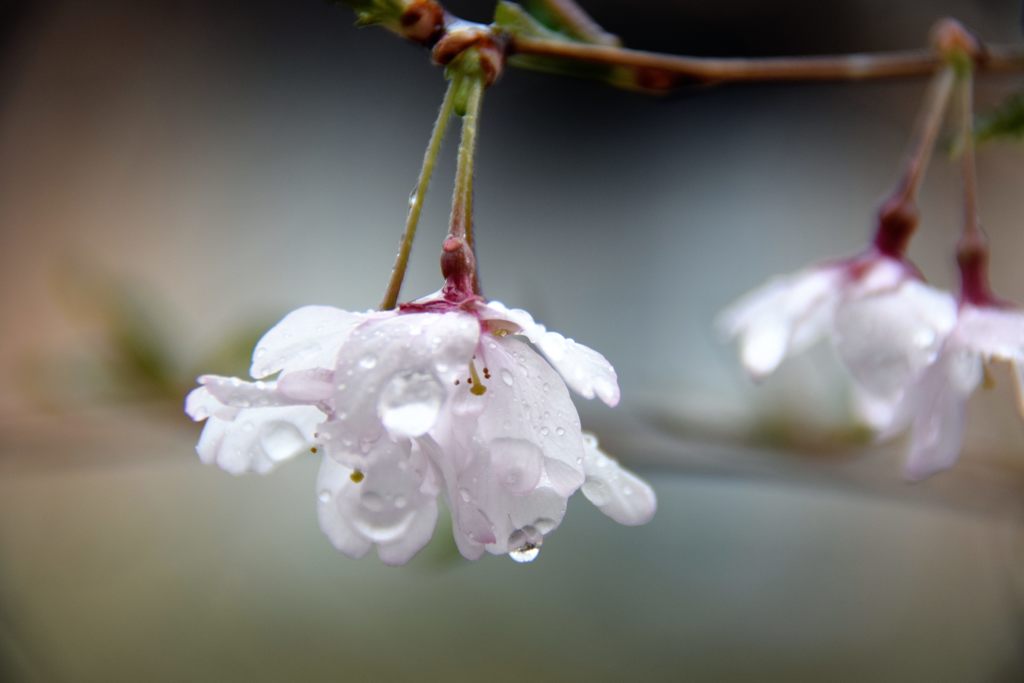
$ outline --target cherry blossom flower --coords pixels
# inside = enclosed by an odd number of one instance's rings
[[[855,258],[828,262],[771,281],[742,298],[720,314],[716,325],[725,336],[738,339],[742,364],[754,379],[762,379],[775,370],[786,358],[804,351],[825,337],[831,340],[855,380],[854,395],[858,415],[870,426],[883,429],[891,422],[895,405],[916,375],[933,360],[945,335],[953,327],[956,305],[952,297],[924,284],[917,270],[908,262],[873,249]]]
[[[318,513],[321,528],[338,550],[358,558],[374,547],[385,564],[404,564],[430,540],[438,514],[437,497],[443,493],[452,516],[456,542],[462,555],[474,560],[487,552],[525,561],[535,558],[546,536],[562,522],[568,498],[578,489],[612,519],[627,525],[643,524],[652,517],[657,503],[651,488],[601,452],[592,436],[584,434],[568,389],[613,406],[620,400],[616,372],[602,355],[535,322],[528,313],[475,297],[456,303],[436,294],[391,311],[356,313],[320,306],[303,307],[289,314],[257,343],[251,370],[255,382],[205,375],[186,401],[186,410],[195,420],[208,420],[197,447],[202,460],[233,472],[265,472],[307,448],[323,456],[317,483]]]
[[[894,428],[911,425],[911,442],[904,472],[909,480],[919,480],[954,465],[962,448],[967,400],[981,382],[984,374],[983,365],[993,360],[1009,362],[1012,366],[1018,393],[1020,414],[1024,417],[1024,356],[1024,312],[1018,309],[962,303],[954,327],[944,340],[935,360],[921,372],[900,402],[894,422]]]

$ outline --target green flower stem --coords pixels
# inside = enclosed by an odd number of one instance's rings
[[[462,77],[461,90],[465,98],[456,109],[462,113],[462,126],[452,204],[449,238],[462,238],[471,251],[475,253],[475,240],[472,216],[474,166],[474,158],[477,142],[478,128],[484,88],[484,81],[481,75],[468,74]],[[472,279],[474,293],[479,293],[479,284],[474,260]]]
[[[973,119],[973,74],[968,61],[968,67],[958,70],[958,99],[961,133],[960,137],[962,173],[964,196],[964,211],[963,242],[970,242],[976,245],[984,245],[985,239],[980,224],[977,202],[977,181]]]
[[[396,307],[401,288],[405,275],[424,200],[455,103],[458,84],[454,78],[449,83],[430,137],[417,183],[410,200],[405,230],[402,237],[399,250],[381,306],[381,310],[388,310]]]

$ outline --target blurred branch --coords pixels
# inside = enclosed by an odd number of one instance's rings
[[[468,27],[490,31],[495,42],[503,46],[505,58],[514,66],[559,74],[599,79],[618,87],[662,93],[683,85],[737,82],[808,81],[848,81],[929,76],[946,63],[939,50],[923,49],[861,54],[756,58],[726,58],[682,56],[622,48],[617,37],[603,29],[572,0],[527,0],[525,7],[509,2],[498,2],[492,26],[482,27],[449,14],[437,0],[331,0],[355,8],[361,24],[379,24],[409,40],[432,48],[453,32],[465,32]],[[1024,72],[1024,45],[985,46],[975,57],[975,68],[980,72]],[[937,26],[952,22],[944,19]]]

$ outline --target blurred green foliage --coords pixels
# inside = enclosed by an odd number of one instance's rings
[[[979,119],[976,129],[976,137],[981,142],[1004,138],[1024,139],[1024,91],[1018,91],[1009,97],[994,110]]]

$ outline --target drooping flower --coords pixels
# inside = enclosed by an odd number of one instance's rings
[[[761,379],[774,371],[788,357],[804,351],[822,339],[829,338],[855,380],[854,395],[857,411],[866,423],[879,429],[888,426],[903,390],[933,359],[955,319],[955,302],[952,297],[926,285],[912,263],[873,249],[851,259],[828,262],[776,279],[745,296],[721,313],[716,324],[725,336],[738,339],[742,363],[752,378]],[[876,343],[878,334],[891,334],[894,329],[900,334],[887,338],[884,345]],[[885,320],[898,321],[899,325],[878,324]]]
[[[583,433],[566,385],[588,399],[596,396],[612,407],[619,402],[619,390],[614,369],[601,354],[536,323],[528,313],[474,297],[456,304],[437,294],[386,312],[351,313],[328,307],[304,307],[288,315],[257,344],[251,374],[261,382],[206,376],[188,398],[186,409],[195,420],[208,419],[198,446],[201,458],[236,473],[248,470],[264,472],[306,447],[324,456],[316,488],[321,529],[341,552],[359,558],[375,545],[383,562],[402,565],[430,540],[437,516],[437,495],[444,494],[452,515],[456,543],[464,556],[474,560],[484,553],[507,554],[520,561],[534,559],[544,539],[563,520],[567,499],[582,486],[584,494],[617,522],[643,524],[654,514],[656,503],[652,489],[600,452],[592,438]],[[261,381],[277,372],[277,380]]]
[[[1018,393],[1020,414],[1024,418],[1024,312],[1018,309],[963,303],[959,309],[954,327],[944,340],[934,362],[920,373],[899,404],[894,427],[911,425],[911,442],[904,473],[910,480],[919,480],[953,465],[959,456],[962,446],[967,401],[984,377],[984,364],[994,360],[1009,362],[1012,366]]]

